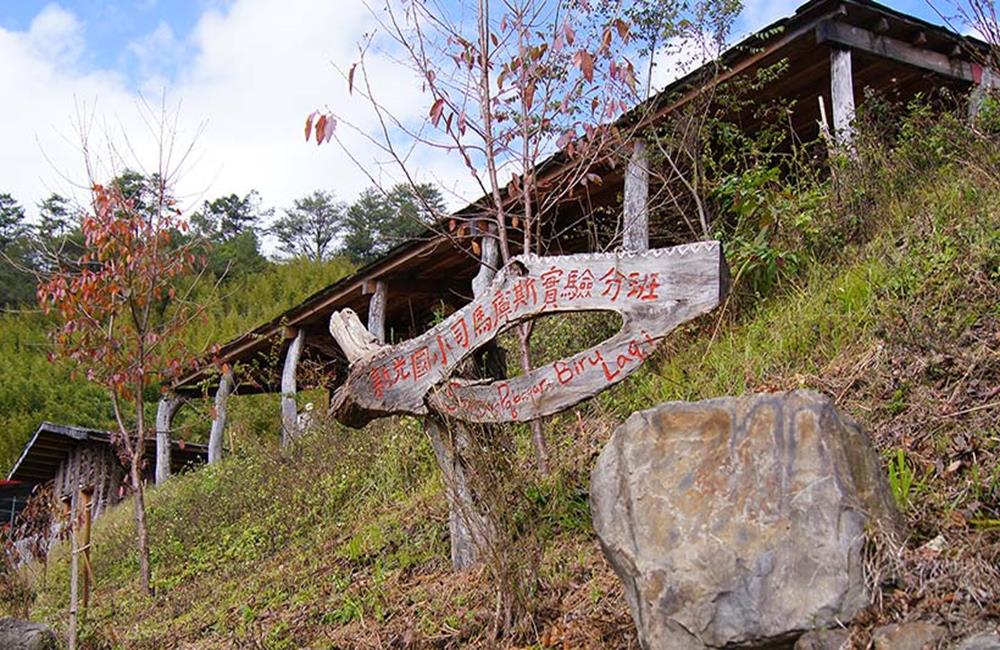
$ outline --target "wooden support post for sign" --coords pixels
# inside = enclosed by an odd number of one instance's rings
[[[648,158],[644,143],[638,140],[634,145],[633,151],[626,170],[624,185],[622,248],[628,251],[643,252],[649,249],[649,218],[648,209],[649,175],[647,163]]]
[[[296,402],[297,386],[296,372],[305,338],[305,331],[300,329],[295,332],[291,342],[286,352],[281,381],[281,407],[282,429],[282,446],[287,445],[298,435],[297,410]]]
[[[447,428],[434,416],[422,418],[424,428],[430,438],[435,456],[443,475],[449,510],[449,531],[452,565],[454,570],[461,571],[474,566],[486,545],[490,534],[486,518],[482,513],[474,494],[462,458],[469,445],[468,432],[457,421],[452,428]]]
[[[221,460],[223,453],[223,439],[227,416],[227,403],[234,384],[234,378],[231,370],[225,370],[220,374],[219,383],[214,398],[214,404],[213,415],[208,447],[208,463],[212,464]]]
[[[468,477],[462,457],[469,445],[468,434],[460,422],[454,422],[452,427],[446,427],[434,416],[422,418],[424,428],[430,438],[436,459],[443,476],[449,509],[449,534],[453,569],[461,572],[477,563],[481,549],[485,548],[488,533],[486,519],[481,511]],[[479,297],[485,294],[495,278],[500,260],[497,238],[488,234],[480,240],[481,253],[479,270],[472,281],[473,297]],[[497,347],[495,341],[491,341],[495,351]]]
[[[156,449],[155,482],[158,486],[170,477],[171,452],[171,427],[173,418],[182,401],[178,396],[169,393],[162,396],[158,404],[156,419]]]
[[[387,296],[387,283],[383,280],[379,280],[374,282],[374,288],[369,302],[368,325],[368,330],[375,338],[380,343],[384,343],[386,339],[385,324],[385,316]]]

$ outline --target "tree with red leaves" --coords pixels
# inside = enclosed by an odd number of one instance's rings
[[[38,300],[45,311],[56,316],[60,326],[52,333],[57,355],[73,359],[88,379],[108,388],[118,426],[113,439],[127,469],[133,497],[142,590],[151,594],[148,528],[145,514],[143,465],[149,427],[145,412],[148,391],[178,369],[186,356],[181,333],[201,310],[181,295],[191,292],[192,278],[205,262],[194,254],[192,242],[182,242],[187,225],[171,196],[166,178],[156,173],[137,182],[135,173],[104,185],[95,183],[90,187],[92,210],[81,220],[85,242],[80,259],[64,261],[38,288]]]

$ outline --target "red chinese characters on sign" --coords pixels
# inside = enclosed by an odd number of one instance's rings
[[[473,324],[474,336],[478,338],[483,335],[488,334],[494,327],[493,319],[489,316],[481,305],[477,305],[473,312]]]
[[[661,285],[658,277],[658,273],[650,273],[642,275],[635,273],[629,274],[629,288],[627,296],[630,298],[635,298],[645,301],[651,301],[660,299],[656,291]]]
[[[661,283],[658,272],[624,274],[614,265],[598,279],[590,268],[560,268],[554,265],[540,275],[518,278],[508,287],[470,305],[471,309],[426,340],[424,344],[402,355],[388,359],[370,371],[369,379],[375,398],[384,399],[386,391],[403,382],[424,382],[438,369],[447,367],[450,359],[460,358],[523,313],[567,308],[573,301],[595,298],[595,288],[610,304],[625,299],[648,301],[658,300]],[[627,365],[645,358],[640,347],[630,348],[629,353],[616,359],[604,359],[598,351],[591,357],[555,363],[552,380],[543,387],[536,386],[530,395],[498,395],[499,403],[494,407],[516,418],[516,405],[526,399],[534,399],[550,387],[570,381],[589,367],[601,367],[608,382],[613,381]]]
[[[543,309],[557,307],[560,287],[560,279],[564,272],[558,267],[553,266],[549,269],[540,275],[543,288],[543,296],[544,304]]]
[[[518,311],[536,306],[538,301],[535,279],[531,277],[526,277],[516,281],[513,286],[512,293],[513,310]]]
[[[594,275],[588,268],[581,271],[574,269],[568,272],[561,296],[564,300],[571,301],[581,298],[591,298],[594,284]]]
[[[464,317],[462,317],[450,326],[450,330],[456,342],[464,349],[469,349],[470,341],[468,327]]]
[[[659,299],[658,289],[661,285],[657,272],[642,274],[634,272],[627,275],[619,271],[616,267],[612,267],[598,280],[605,284],[601,295],[608,298],[612,302],[616,302],[624,289],[626,297],[646,301],[654,301]]]

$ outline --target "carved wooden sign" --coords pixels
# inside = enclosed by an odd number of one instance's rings
[[[331,409],[338,421],[358,427],[377,417],[395,414],[425,415],[431,409],[471,422],[498,422],[527,421],[559,412],[599,393],[633,373],[651,355],[658,341],[680,324],[715,308],[727,292],[728,274],[719,242],[708,241],[639,253],[622,252],[560,256],[518,256],[498,273],[488,291],[420,336],[393,346],[380,346],[364,340],[363,328],[354,313],[336,312],[331,319],[331,331],[352,362],[349,376],[334,396]],[[623,316],[622,328],[615,336],[593,347],[508,380],[477,382],[451,377],[457,366],[477,349],[516,323],[553,312],[612,310]]]

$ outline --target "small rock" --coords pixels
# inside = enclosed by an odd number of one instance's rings
[[[956,650],[1000,650],[1000,634],[979,634],[965,639],[958,645]]]
[[[918,621],[906,623],[888,625],[877,628],[873,634],[873,642],[875,650],[934,650],[946,634],[946,630],[940,626]]]
[[[840,414],[829,399],[810,390],[707,400],[695,403],[671,402],[633,415],[616,431],[599,456],[591,477],[592,516],[603,552],[622,581],[643,649],[652,650],[790,644],[805,631],[844,624],[869,603],[863,572],[862,551],[868,526],[894,529],[899,519],[879,458],[868,438],[856,423]]]
[[[851,650],[850,639],[850,634],[847,630],[839,629],[832,629],[830,630],[815,630],[808,632],[799,638],[795,644],[793,650]]]
[[[57,650],[56,637],[52,630],[47,626],[13,618],[0,618],[0,648],[7,650]]]

